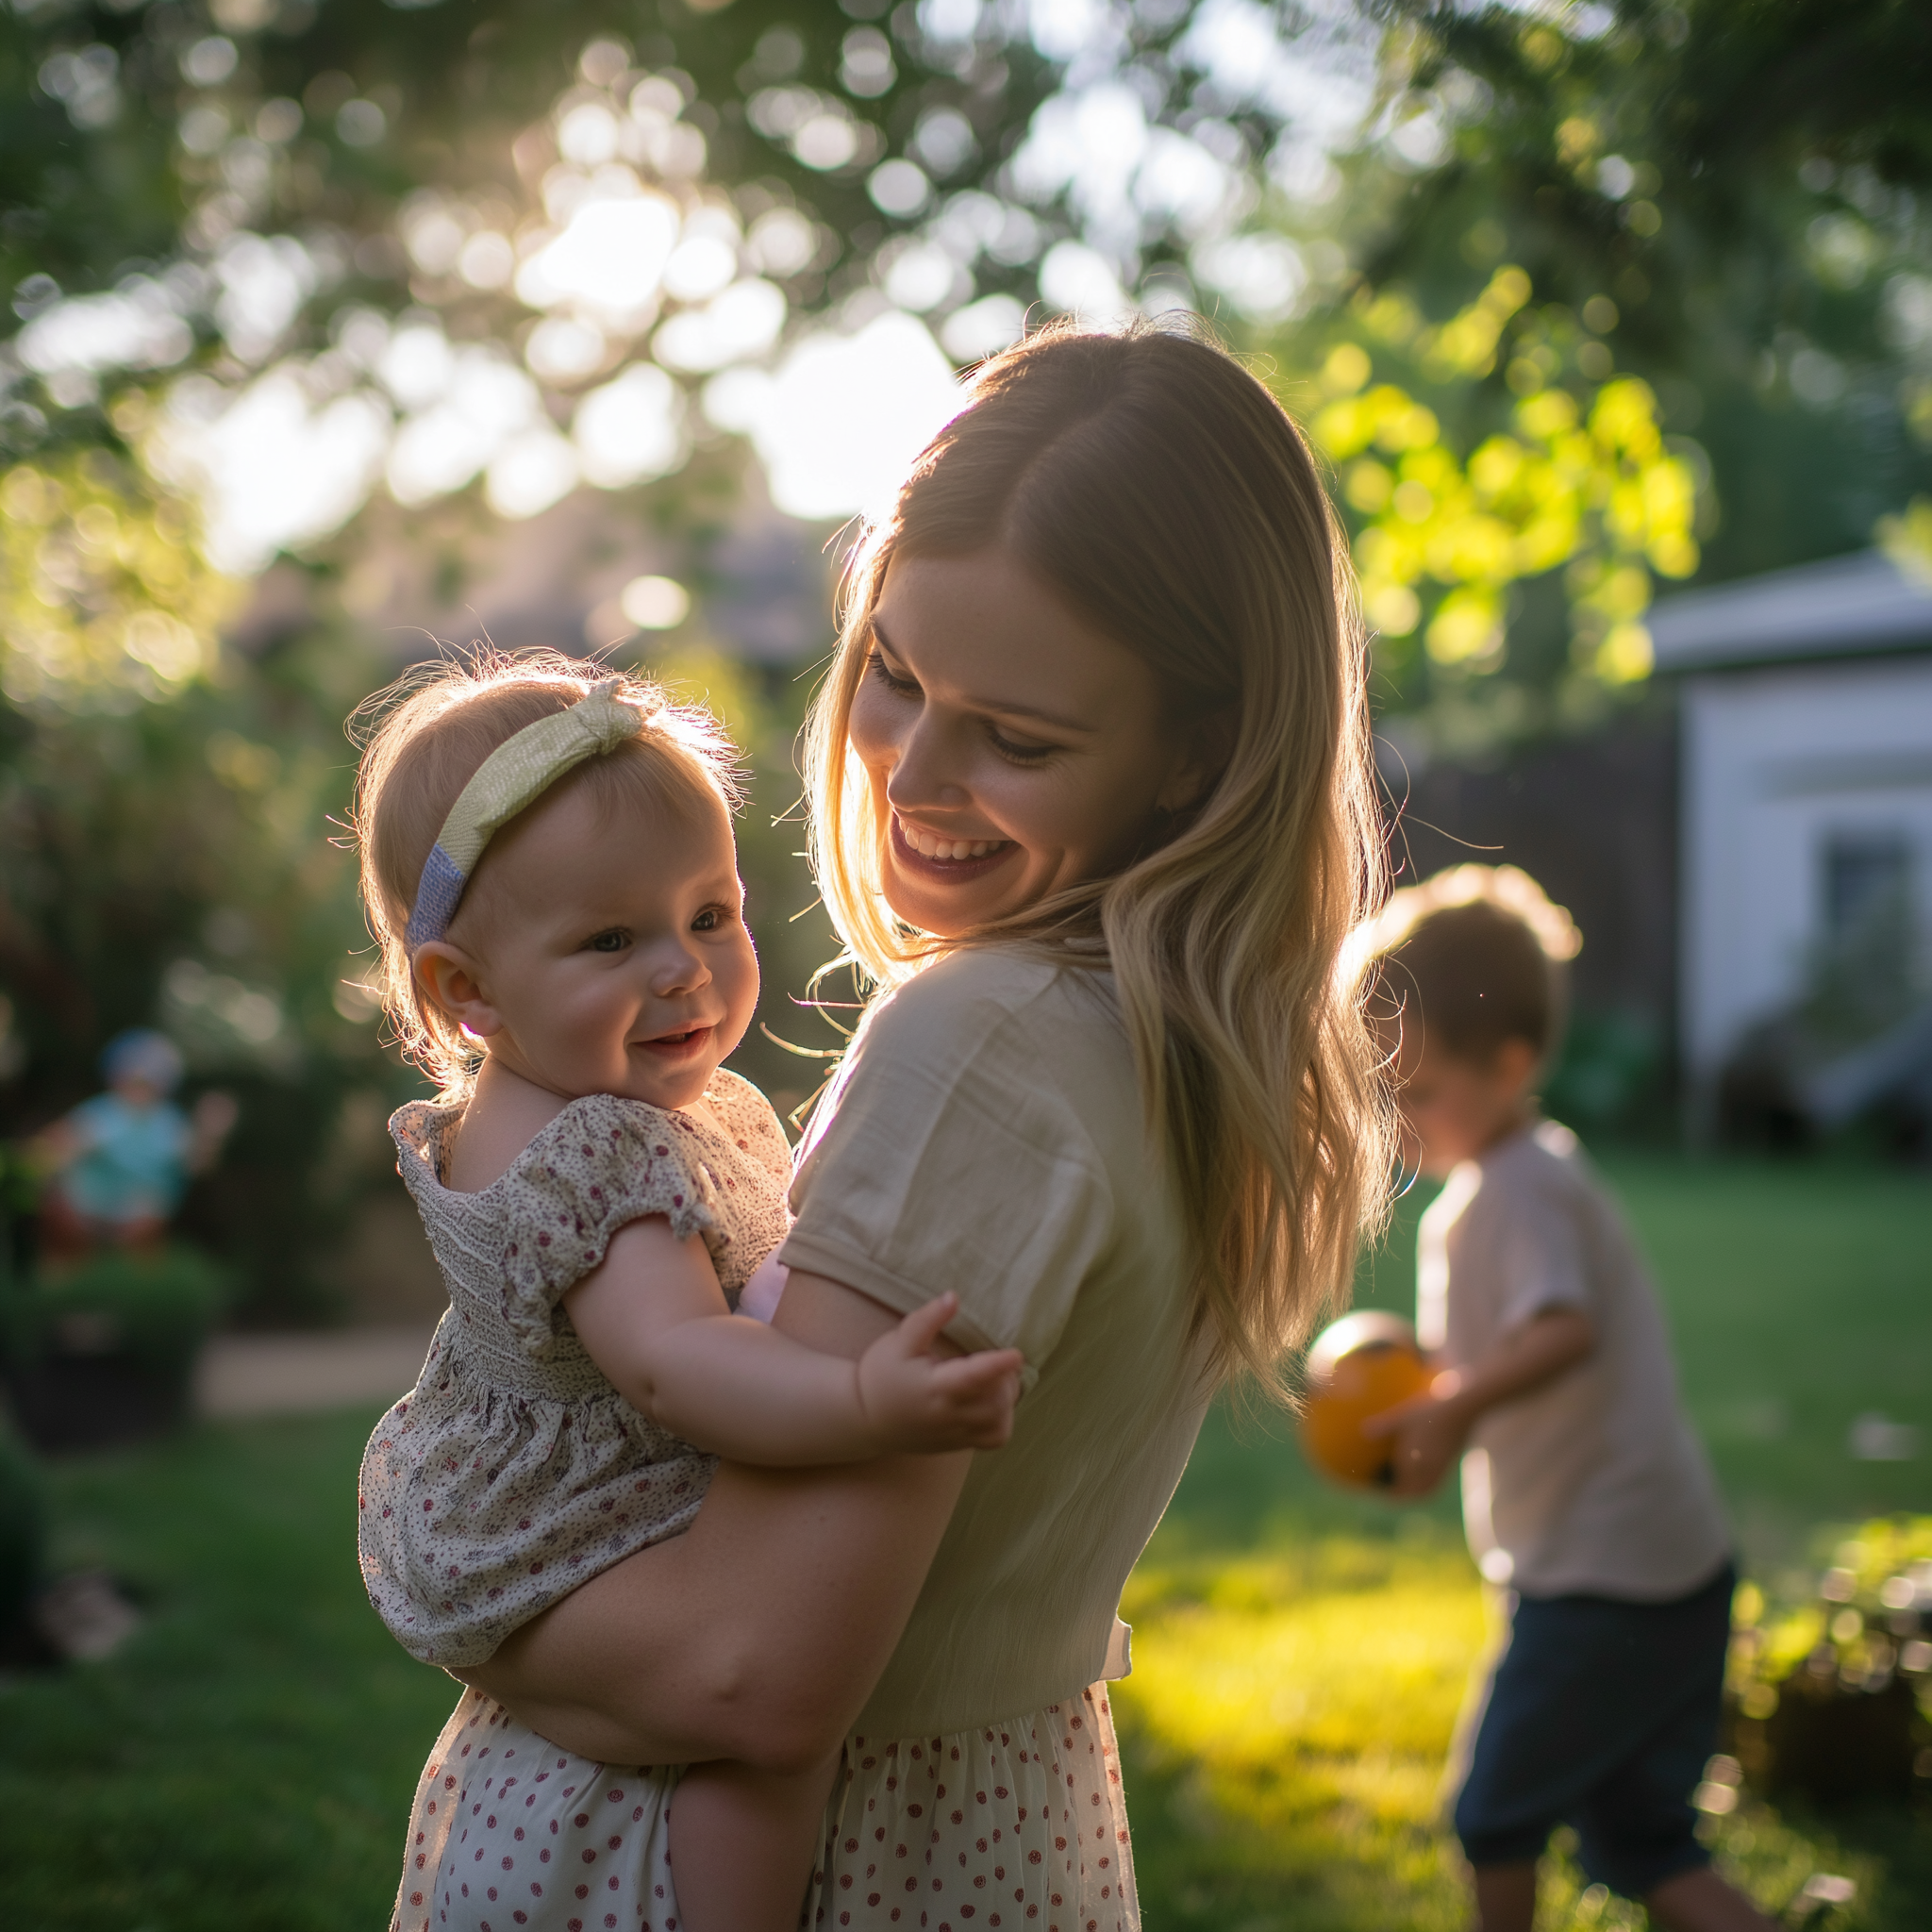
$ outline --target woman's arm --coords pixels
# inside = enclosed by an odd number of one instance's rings
[[[661,1215],[628,1223],[610,1241],[604,1261],[562,1297],[576,1334],[607,1379],[640,1411],[696,1446],[730,1458],[778,1468],[868,1458],[901,1449],[927,1453],[1001,1446],[1009,1438],[1022,1358],[1016,1351],[988,1351],[961,1358],[938,1354],[939,1333],[957,1311],[957,1296],[944,1295],[908,1315],[872,1341],[858,1358],[813,1348],[763,1324],[728,1312],[707,1249],[695,1234],[680,1241]]]
[[[487,1664],[461,1674],[556,1743],[604,1762],[669,1764],[728,1757],[773,1770],[800,1770],[823,1758],[852,1725],[903,1631],[970,1468],[969,1451],[941,1456],[899,1456],[826,1470],[786,1472],[723,1464],[691,1529],[607,1570],[509,1638]],[[774,1325],[810,1348],[854,1359],[898,1324],[894,1312],[831,1279],[793,1271]]]

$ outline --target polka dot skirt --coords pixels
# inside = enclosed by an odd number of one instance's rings
[[[599,1766],[552,1745],[473,1689],[465,1692],[431,1753],[419,1783],[391,1932],[516,1932],[516,1927],[572,1932],[675,1932],[678,1922],[669,1870],[667,1813],[677,1773]]]
[[[885,1743],[858,1735],[848,1741],[842,1785],[834,1799],[825,1858],[805,1924],[874,1932],[981,1932],[981,1928],[1011,1928],[1011,1932],[1138,1932],[1140,1921],[1118,1756],[1105,1683],[1074,1699],[1017,1720],[950,1736]]]
[[[824,1857],[812,1877],[800,1928],[855,1927],[863,1932],[1139,1932],[1140,1920],[1118,1756],[1104,1683],[1074,1699],[994,1726],[911,1740],[852,1737],[828,1813]],[[669,1864],[668,1822],[677,1774],[597,1766],[550,1745],[474,1690],[464,1694],[426,1764],[411,1816],[406,1868],[391,1932],[675,1932],[679,1921]]]

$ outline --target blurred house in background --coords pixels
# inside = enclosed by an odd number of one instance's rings
[[[1926,970],[1932,951],[1932,585],[1874,550],[1674,597],[1656,608],[1651,625],[1658,672],[1680,675],[1679,1050],[1694,1122],[1749,1139],[1836,1125],[1885,1107],[1924,1125],[1932,1109],[1932,991]]]

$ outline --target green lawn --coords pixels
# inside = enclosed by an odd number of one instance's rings
[[[110,1663],[0,1686],[0,1925],[25,1932],[340,1932],[383,1923],[409,1785],[453,1692],[394,1648],[363,1602],[353,1557],[353,1472],[370,1415],[199,1430],[158,1450],[67,1462],[55,1471],[59,1563],[108,1565],[140,1588],[151,1612],[142,1633]],[[1448,1499],[1402,1512],[1321,1488],[1278,1431],[1239,1431],[1216,1417],[1129,1595],[1138,1670],[1120,1696],[1145,1916],[1152,1932],[1444,1932],[1461,1923],[1458,1886],[1432,1818],[1441,1759],[1486,1617]],[[1932,1461],[1858,1463],[1846,1450],[1851,1421],[1870,1409],[1919,1425],[1932,1444],[1931,1190],[1923,1178],[1818,1167],[1712,1166],[1643,1158],[1608,1163],[1659,1267],[1692,1408],[1710,1443],[1753,1569],[1769,1579],[1808,1564],[1822,1526],[1886,1510],[1932,1507]],[[1769,1906],[1782,1907],[1815,1871],[1848,1874],[1860,1886],[1852,1908],[1813,1915],[1813,1932],[1907,1932],[1932,1918],[1932,1825],[1900,1812],[1798,1820],[1750,1803],[1724,1823],[1719,1852]],[[1414,1201],[1389,1248],[1365,1274],[1363,1300],[1406,1306]],[[1548,1924],[1641,1924],[1557,1870]]]

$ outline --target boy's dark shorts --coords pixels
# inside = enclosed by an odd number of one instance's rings
[[[1728,1561],[1712,1580],[1683,1598],[1654,1605],[1587,1596],[1517,1599],[1508,1648],[1497,1665],[1453,1820],[1467,1857],[1477,1867],[1535,1861],[1557,1824],[1569,1824],[1579,1835],[1579,1861],[1591,1880],[1638,1900],[1668,1879],[1709,1863],[1695,1835],[1691,1795],[1716,1745],[1735,1573]]]

